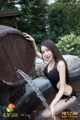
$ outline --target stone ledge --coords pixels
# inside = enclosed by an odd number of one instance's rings
[[[73,79],[71,78],[80,78],[80,68],[78,68],[69,72],[71,80]]]
[[[34,104],[34,101],[35,103],[36,99],[38,99],[38,98],[35,92],[29,84],[27,82],[26,87],[26,93],[15,103],[16,105],[16,110],[20,111],[18,110],[22,111],[20,110],[23,109],[24,105],[22,104],[26,104],[27,108],[26,109],[28,109],[28,107],[29,107]],[[35,84],[39,89],[42,93],[43,93],[52,87],[48,79],[47,79],[43,77],[39,77],[35,79],[31,82],[35,83]]]
[[[80,58],[78,56],[70,55],[63,55],[63,56],[67,63],[70,75],[70,77],[74,76],[75,74],[75,76],[80,75]],[[44,68],[46,65],[46,63],[42,60],[40,58],[36,58],[35,61],[35,72],[37,76],[44,76],[43,72],[42,72]]]

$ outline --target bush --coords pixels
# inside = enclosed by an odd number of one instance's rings
[[[28,30],[29,32],[29,27],[27,25],[27,21],[22,19],[20,19],[17,21],[18,25],[18,29],[23,32],[26,32],[26,34]]]
[[[39,44],[43,41],[41,40],[47,40],[48,39],[53,40],[56,44],[58,40],[57,38],[56,40],[56,35],[53,33],[48,34],[46,33],[40,33],[38,34],[32,34],[33,38],[35,39],[37,44]]]
[[[44,40],[46,38],[46,34],[38,33],[40,34],[32,34],[32,36],[35,40],[37,44],[40,44],[42,40]]]
[[[57,44],[58,47],[62,53],[63,54],[70,54],[80,56],[80,36],[76,36],[75,34],[71,33],[71,34],[63,36],[64,37],[60,37],[60,39],[58,43]]]

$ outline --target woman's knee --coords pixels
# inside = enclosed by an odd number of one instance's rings
[[[42,113],[42,117],[46,118],[50,118],[51,116],[51,111],[47,109],[45,109]]]

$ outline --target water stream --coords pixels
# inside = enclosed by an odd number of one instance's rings
[[[43,104],[45,108],[50,110],[48,103],[47,103],[45,98],[44,97],[42,93],[39,89],[32,81],[33,80],[30,80],[29,76],[21,70],[19,68],[17,71],[24,79],[25,80],[27,81],[32,88],[36,93],[38,98],[40,99]]]

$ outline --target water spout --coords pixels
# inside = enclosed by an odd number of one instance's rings
[[[32,81],[33,80],[30,80],[29,76],[21,70],[19,68],[17,71],[24,79],[25,80],[26,80],[36,93],[38,98],[40,99],[43,104],[45,108],[50,110],[48,103],[47,104],[46,100],[43,95],[39,89]]]

